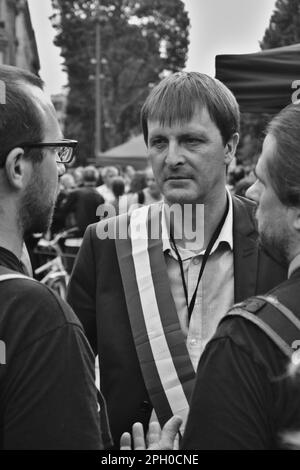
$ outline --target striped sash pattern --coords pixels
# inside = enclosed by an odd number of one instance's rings
[[[162,205],[158,204],[140,208],[133,212],[130,219],[130,237],[123,239],[116,238],[116,246],[129,316],[134,340],[145,383],[156,414],[161,425],[175,413],[183,418],[182,432],[183,431],[189,409],[189,403],[194,382],[195,374],[180,326],[174,301],[171,293],[167,271],[163,253],[161,235],[161,211]],[[160,227],[158,237],[151,237],[151,231],[153,227]],[[127,223],[127,218],[120,216],[119,223]]]

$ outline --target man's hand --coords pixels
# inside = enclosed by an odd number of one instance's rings
[[[174,416],[167,421],[162,430],[158,422],[150,422],[146,442],[144,434],[142,423],[135,423],[132,428],[132,439],[130,433],[123,433],[120,442],[120,450],[174,450],[178,449],[178,440],[176,436],[182,423],[182,419],[178,416]],[[132,446],[132,440],[133,438],[133,449]],[[147,441],[147,447],[145,446]]]

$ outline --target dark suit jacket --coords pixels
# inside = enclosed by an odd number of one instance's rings
[[[132,335],[116,251],[115,241],[111,239],[99,240],[96,233],[96,224],[87,229],[70,282],[68,300],[82,323],[94,351],[100,357],[100,384],[107,403],[112,434],[117,446],[121,432],[130,431],[133,423],[137,421],[148,422],[152,409],[139,364]],[[265,252],[258,248],[257,237],[253,216],[254,204],[247,199],[233,197],[233,221],[235,303],[253,295],[264,293],[287,278],[287,270]]]

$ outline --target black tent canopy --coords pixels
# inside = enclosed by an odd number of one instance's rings
[[[238,55],[220,55],[216,56],[216,77],[220,80],[234,93],[240,106],[242,112],[264,113],[275,114],[284,107],[292,102],[292,94],[300,96],[300,64],[300,43],[295,45],[261,51],[257,53]],[[296,88],[292,88],[293,83]]]

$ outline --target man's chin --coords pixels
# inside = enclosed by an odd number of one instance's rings
[[[182,188],[175,188],[170,190],[164,191],[164,196],[168,203],[175,204],[191,204],[195,203],[196,199],[195,194],[190,194],[192,193]]]

